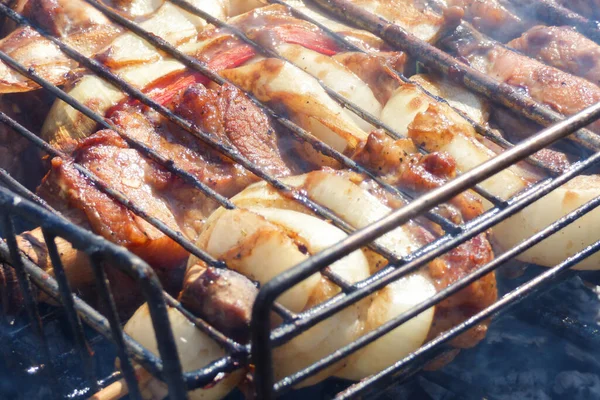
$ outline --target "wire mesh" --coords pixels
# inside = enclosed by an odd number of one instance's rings
[[[273,382],[271,351],[273,346],[281,345],[334,313],[418,268],[434,258],[512,215],[598,162],[596,155],[576,164],[566,173],[538,183],[523,193],[507,201],[500,200],[480,189],[479,193],[497,206],[475,220],[459,227],[430,211],[436,206],[518,161],[526,159],[538,166],[547,167],[530,155],[577,130],[578,143],[594,150],[599,148],[596,135],[580,129],[600,117],[600,104],[549,128],[517,146],[496,137],[486,128],[475,126],[476,130],[508,148],[500,156],[461,176],[444,186],[416,199],[383,182],[375,175],[315,138],[311,134],[254,99],[261,109],[301,139],[310,143],[319,151],[372,178],[386,190],[406,201],[407,205],[369,227],[356,231],[333,213],[264,172],[231,148],[216,141],[209,135],[154,101],[94,60],[87,58],[0,3],[0,12],[21,24],[28,24],[59,46],[64,53],[204,142],[240,164],[258,176],[350,234],[346,240],[320,253],[263,286],[254,309],[252,350],[236,343],[186,311],[173,299],[167,296],[166,303],[181,310],[202,329],[230,350],[245,356],[251,354],[257,373],[257,392],[261,398],[270,398],[383,335],[428,307],[434,305],[590,211],[599,204],[595,200],[576,210],[474,273],[455,283],[420,305],[319,362],[279,382]],[[392,367],[346,390],[340,397],[354,396],[368,389],[374,382],[389,377],[414,360],[441,348],[440,345],[493,314],[504,310],[520,299],[554,279],[560,273],[597,250],[595,244],[502,299],[491,307],[450,331]],[[121,132],[110,122],[0,51],[0,60],[37,83],[102,126],[114,130],[144,155],[176,174],[227,208],[233,208],[232,203],[209,188],[191,174],[178,168],[162,156]],[[401,260],[371,241],[407,221],[424,214],[445,228],[447,235]],[[227,357],[202,370],[183,375],[177,361],[171,337],[164,342],[160,359],[169,361],[168,371],[161,370],[161,363],[147,354],[134,357],[167,382],[175,398],[184,398],[184,387],[194,388],[206,383],[219,373],[234,370],[234,360]],[[315,271],[322,271],[343,289],[342,293],[315,308],[296,315],[274,304],[277,296]],[[369,245],[392,262],[385,270],[366,281],[351,285],[325,269],[328,264],[365,245]],[[221,84],[227,82],[205,65],[181,52],[162,39],[151,34],[95,0],[85,0],[111,19],[194,70]],[[396,26],[390,25],[388,30],[379,29],[375,33],[445,73],[457,63],[448,56],[412,38]],[[225,267],[221,263],[151,216],[82,167],[76,168],[114,199],[144,218],[195,255],[214,266]],[[57,225],[68,226],[54,218],[47,226],[53,233],[47,235],[51,257],[58,266],[58,285],[49,290],[62,295],[63,304],[69,311],[69,321],[75,332],[80,332],[77,311],[89,323],[90,315],[98,315],[77,302],[60,273],[60,261],[53,243]],[[554,123],[562,119],[535,104],[516,95],[506,87],[490,96],[497,101],[513,108],[527,105],[526,116],[539,122]],[[95,326],[115,338],[122,358],[135,345],[124,337],[114,313],[114,307],[107,287],[101,285],[102,296],[112,311],[109,320]],[[50,154],[69,159],[6,115],[0,113],[0,120]],[[487,94],[499,88],[498,84],[487,81],[468,69],[460,70],[467,87]],[[393,136],[398,136],[378,120],[325,86],[326,91],[346,107]],[[19,271],[20,260],[9,219],[5,223],[13,263]],[[164,297],[154,289],[153,298],[158,309],[155,323],[169,324],[164,312]],[[170,1],[214,23],[230,29],[223,21],[208,18],[199,10],[183,0]],[[273,308],[287,320],[273,332],[267,321]],[[363,28],[374,30],[378,25],[360,13],[349,14]],[[124,376],[131,384],[134,378],[131,364],[125,363]],[[98,282],[107,282],[98,263],[94,261]],[[4,173],[3,181],[22,193],[26,193]],[[88,361],[81,336],[76,334],[81,356]],[[346,2],[317,1],[330,9]],[[260,47],[243,34],[232,29],[234,33],[254,46]],[[32,321],[39,320],[34,307],[28,307]],[[37,284],[33,265],[26,269]],[[28,291],[25,275],[21,274],[22,288]],[[266,55],[280,57],[262,48]],[[328,31],[337,41],[344,39]],[[3,193],[6,203],[9,194]],[[42,203],[32,195],[32,200]]]

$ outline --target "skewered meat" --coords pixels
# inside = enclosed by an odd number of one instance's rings
[[[328,16],[324,15],[314,8],[314,6],[310,3],[306,4],[303,0],[285,0],[285,3],[293,7],[307,16],[342,36],[357,46],[368,52],[381,50],[385,50],[386,46],[382,39],[366,31],[357,29],[347,25],[337,20],[332,19]]]
[[[306,214],[310,212],[299,204],[281,195],[263,182],[246,189],[231,200],[241,209],[233,211],[219,209],[211,217],[200,237],[198,244],[239,272],[260,282],[265,282],[273,276],[294,265],[317,250],[311,239],[326,247],[344,235],[338,230]],[[325,321],[275,351],[276,375],[284,376],[310,363],[363,333],[375,328],[490,260],[492,256],[491,249],[483,235],[460,247],[447,256],[431,263],[428,269],[405,278],[377,293],[366,310],[358,313],[364,326],[357,332],[354,323],[340,326],[338,319],[347,317],[340,314],[332,320]],[[438,306],[423,313],[359,352],[344,364],[330,367],[329,374],[337,369],[339,375],[357,380],[394,362],[421,345],[429,337],[434,337],[443,330],[467,317],[475,310],[494,301],[496,296],[493,274]],[[389,213],[390,209],[364,188],[359,177],[335,172],[320,171],[297,177],[283,178],[285,182],[304,191],[309,197],[332,210],[346,221],[357,228],[365,226]],[[338,292],[337,288],[317,273],[279,297],[282,304],[297,312],[315,305]],[[401,258],[430,240],[434,237],[412,222],[381,237],[377,242]],[[487,327],[483,324],[454,342],[457,347],[469,347],[480,341]],[[350,257],[357,257],[356,252],[329,267],[352,283],[365,273],[348,276],[338,263],[349,262]],[[372,274],[386,264],[371,254],[369,270]],[[276,232],[277,226],[292,240],[287,239]],[[323,291],[317,298],[309,296],[316,290]],[[355,313],[351,307],[346,313]],[[361,207],[347,207],[357,204]],[[336,334],[326,332],[335,330]]]
[[[430,151],[443,151],[451,155],[460,171],[467,171],[493,157],[495,152],[477,141],[473,128],[448,107],[429,98],[412,85],[403,84],[386,105],[382,113],[382,120],[416,142],[421,143]],[[494,227],[492,231],[494,240],[504,249],[509,249],[552,223],[556,220],[597,196],[600,189],[597,176],[580,176],[542,198],[519,213]],[[592,212],[581,218],[578,224],[570,225],[517,257],[524,261],[547,266],[554,266],[597,240],[597,234],[594,228],[600,213]],[[495,195],[505,199],[525,189],[532,182],[539,180],[542,176],[538,173],[533,175],[519,166],[513,166],[480,183],[482,187]],[[583,269],[598,269],[599,256],[592,256],[579,264],[574,268]],[[490,206],[489,202],[482,200],[486,207]]]
[[[200,264],[194,264],[188,267],[185,277],[183,288],[179,297],[180,302],[189,310],[228,336],[243,343],[248,342],[252,308],[258,289],[254,283],[242,275],[228,269],[217,269],[213,267],[206,267]]]
[[[572,115],[600,101],[600,87],[585,79],[568,74],[556,68],[545,65],[540,62],[519,54],[493,41],[487,40],[471,29],[462,25],[442,41],[443,46],[454,51],[476,69],[499,81],[503,82],[521,89],[534,99],[565,115]],[[595,131],[600,132],[600,123],[597,122],[589,126]]]
[[[160,219],[173,229],[193,239],[205,218],[216,206],[215,200],[210,199],[142,156],[137,150],[131,148],[113,131],[100,131],[78,144],[74,153],[75,161],[92,171],[111,187],[122,192],[149,214]],[[68,207],[83,210],[93,230],[110,240],[125,246],[153,265],[172,265],[187,256],[186,252],[171,240],[93,186],[68,161],[54,159],[52,169],[41,188],[41,194],[58,208],[64,208],[65,200]],[[239,90],[227,85],[217,92],[198,85],[185,89],[181,96],[171,102],[179,112],[235,148],[252,161],[262,165],[266,171],[281,176],[291,173],[277,149],[277,139],[268,119]],[[173,161],[175,165],[193,174],[222,195],[231,196],[257,179],[240,166],[209,149],[196,139],[150,112],[146,115],[134,110],[114,112],[112,119],[124,132]]]
[[[596,84],[600,84],[600,47],[594,42],[588,39],[571,27],[558,27],[536,26],[527,31],[520,37],[511,41],[508,46],[520,51],[529,56],[569,73],[583,77]]]
[[[524,19],[516,13],[512,8],[512,4],[501,0],[445,0],[444,2],[447,7],[457,7],[464,10],[465,18],[471,22],[478,30],[500,41],[506,41],[515,38],[527,29],[533,22],[528,19]]]
[[[141,63],[162,60],[162,55],[148,43],[131,32],[125,32],[114,25],[98,10],[81,0],[29,0],[21,4],[18,10],[35,23],[88,57],[96,56],[98,60],[115,69]],[[108,4],[133,19],[142,19],[139,26],[177,46],[197,44],[197,35],[208,26],[205,21],[167,2],[152,0],[140,0],[122,1],[109,1]],[[34,68],[39,75],[57,85],[65,84],[69,79],[69,74],[79,66],[76,62],[65,55],[53,44],[30,27],[24,26],[16,29],[0,41],[0,49],[27,67]],[[259,5],[258,1],[242,2],[238,0],[191,0],[191,4],[216,17],[224,20],[232,12],[240,12]],[[34,90],[39,86],[0,62],[0,93],[5,93]]]
[[[75,48],[86,56],[91,56],[105,46],[122,31],[115,27],[105,16],[90,5],[80,0],[29,0],[23,3],[22,14],[31,21]],[[67,57],[52,43],[43,37],[32,28],[27,26],[23,26],[16,29],[0,41],[0,50],[4,52],[28,68],[33,68],[39,75],[55,84],[60,85],[66,82],[69,72],[77,67],[77,63]],[[37,89],[37,85],[3,63],[0,63],[0,93],[22,92]]]

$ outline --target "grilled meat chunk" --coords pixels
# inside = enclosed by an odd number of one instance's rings
[[[476,69],[499,81],[506,83],[520,89],[537,101],[564,115],[572,115],[600,101],[600,87],[585,79],[570,74],[515,52],[495,42],[486,39],[470,28],[463,25],[459,27],[441,42],[444,47],[454,51]],[[589,126],[596,132],[600,132],[600,123],[597,122]]]
[[[45,30],[58,37],[86,56],[91,56],[109,43],[120,33],[121,29],[115,26],[101,13],[93,7],[81,0],[29,0],[21,4],[23,15]],[[29,68],[33,68],[37,74],[57,85],[65,84],[69,72],[77,67],[77,63],[61,52],[58,47],[43,37],[35,30],[28,26],[20,26],[13,31],[0,41],[0,49],[19,62]],[[38,88],[36,84],[14,70],[4,63],[0,63],[0,93],[22,92]]]
[[[98,132],[75,145],[73,153],[75,161],[92,171],[111,188],[122,192],[145,212],[163,222],[172,229],[194,239],[206,216],[218,206],[217,202],[143,156],[138,150],[132,148],[115,132],[106,130]],[[56,159],[52,163],[52,168],[40,189],[40,194],[58,209],[74,208],[83,212],[94,231],[114,242],[124,245],[153,265],[175,264],[186,256],[185,251],[162,233],[91,184],[68,160]],[[290,170],[283,161],[277,145],[277,139],[268,119],[240,92],[228,85],[215,92],[198,84],[185,90],[180,96],[175,97],[169,106],[193,117],[193,121],[251,160],[263,166],[268,172],[281,176],[290,174]],[[131,106],[112,115],[113,122],[129,135],[172,161],[174,165],[187,171],[223,196],[230,197],[257,179],[254,175],[152,111],[141,112],[138,106]]]
[[[232,85],[225,84],[217,92],[198,85],[190,88],[184,92],[179,100],[175,109],[178,114],[194,123],[203,129],[217,136],[222,144],[228,144],[236,148],[253,163],[266,172],[278,176],[290,175],[290,170],[283,160],[277,144],[277,136],[266,115],[255,106],[246,95]]]
[[[457,7],[464,10],[465,18],[471,22],[478,30],[494,38],[503,42],[512,39],[516,37],[524,31],[531,25],[531,21],[518,15],[506,1],[498,0],[447,0],[445,4],[449,7]]]
[[[225,334],[241,342],[246,342],[249,338],[249,331],[252,307],[258,291],[256,285],[246,277],[234,271],[227,269],[219,269],[196,264],[187,268],[183,289],[178,298],[184,306],[196,315],[202,318]]]
[[[456,175],[456,166],[454,160],[448,154],[439,152],[426,155],[419,154],[411,139],[394,140],[381,131],[373,131],[368,139],[353,157],[357,161],[382,177],[387,183],[407,190],[416,195],[424,193],[445,183]],[[478,198],[467,192],[454,198],[450,203],[458,208],[464,220],[470,220],[483,213],[483,205]]]
[[[569,73],[585,78],[596,84],[600,84],[600,46],[570,27],[560,27],[536,26],[527,31],[520,37],[509,42],[509,46],[518,50],[531,57]]]

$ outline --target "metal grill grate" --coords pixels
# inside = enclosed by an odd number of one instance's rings
[[[313,365],[278,382],[273,381],[271,351],[335,313],[402,277],[509,217],[596,164],[600,159],[599,153],[574,164],[566,173],[559,174],[531,155],[568,135],[578,144],[595,152],[600,148],[598,136],[582,128],[600,117],[600,103],[566,120],[506,85],[500,84],[460,63],[445,53],[413,37],[401,28],[362,11],[343,0],[315,0],[318,4],[339,17],[373,33],[432,68],[456,76],[468,87],[538,123],[553,125],[518,145],[512,145],[485,127],[474,124],[478,133],[504,147],[506,151],[492,160],[460,176],[453,181],[416,199],[383,181],[377,176],[316,138],[310,133],[250,96],[259,107],[299,139],[308,142],[318,151],[340,162],[343,166],[369,176],[387,192],[405,201],[406,205],[375,224],[357,231],[330,211],[262,170],[232,148],[217,141],[210,135],[151,99],[93,59],[88,58],[1,3],[0,13],[21,24],[30,26],[54,43],[68,56],[194,136],[350,234],[344,241],[316,255],[263,286],[254,307],[251,346],[242,345],[223,335],[200,319],[185,311],[179,303],[161,290],[154,274],[145,263],[121,249],[69,223],[34,195],[28,192],[2,170],[0,178],[5,185],[47,209],[41,209],[0,188],[0,202],[7,244],[0,244],[0,254],[11,261],[18,274],[30,317],[37,332],[44,337],[28,279],[59,300],[64,306],[93,389],[96,381],[81,327],[80,319],[116,342],[124,374],[133,397],[139,397],[132,364],[128,356],[168,383],[172,398],[185,398],[185,391],[208,384],[220,373],[230,372],[251,361],[255,365],[257,394],[262,398],[271,398],[364,346],[492,271],[501,265],[599,206],[600,198],[591,201],[421,304]],[[492,306],[430,342],[393,366],[339,393],[340,398],[355,396],[401,372],[406,376],[417,369],[428,356],[444,350],[443,344],[489,317],[504,311],[528,295],[545,288],[572,266],[600,249],[598,242],[506,295]],[[102,266],[107,258],[138,281],[151,308],[161,354],[159,360],[122,333]],[[176,307],[190,320],[227,350],[229,355],[198,371],[182,374],[166,314],[166,304]],[[0,60],[105,128],[114,130],[135,149],[229,209],[235,206],[195,177],[116,127],[109,121],[0,51]],[[102,299],[109,305],[110,315],[106,319],[71,293],[53,239],[62,236],[90,255]],[[372,240],[422,214],[443,227],[447,234],[403,259],[399,259]],[[546,170],[551,176],[505,202],[475,185],[521,159]],[[275,303],[277,296],[319,270],[343,289],[341,293],[312,309],[296,314]],[[42,226],[58,281],[47,278],[39,268],[19,254],[12,224],[15,215]],[[390,265],[366,281],[351,285],[325,267],[332,262],[366,245],[389,259]],[[167,235],[187,250],[212,266],[227,267],[162,222],[147,214],[138,206],[83,167],[75,164],[77,169],[101,190]],[[218,84],[227,82],[202,63],[184,54],[162,39],[146,31],[95,0],[84,0],[109,18],[195,71],[199,72]],[[458,226],[430,210],[471,187],[496,206],[473,221]],[[269,50],[261,47],[235,28],[210,16],[183,0],[169,0],[174,4],[230,31],[266,56],[281,58]],[[51,156],[69,158],[54,148],[5,114],[0,112],[0,120]],[[401,136],[380,121],[320,82],[329,95],[345,107],[393,137]],[[361,51],[343,38],[293,8],[295,15],[316,24],[346,49]],[[284,324],[271,331],[268,321],[273,309],[283,318]],[[551,16],[568,18],[555,9]],[[281,0],[271,0],[270,3],[287,5]],[[411,81],[399,74],[400,80]]]

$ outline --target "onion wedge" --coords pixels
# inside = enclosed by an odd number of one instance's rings
[[[309,197],[332,210],[347,222],[358,228],[363,227],[388,214],[391,210],[365,189],[353,183],[345,177],[329,172],[319,171],[300,176],[284,178],[285,182],[306,192]],[[431,308],[354,354],[344,361],[344,368],[337,370],[336,375],[350,379],[360,379],[377,372],[417,349],[425,342],[432,322],[435,308]],[[436,289],[426,269],[408,276],[381,290],[370,298],[371,303],[366,312],[361,313],[362,323],[359,335],[374,329],[436,293]],[[282,196],[263,182],[252,185],[231,199],[241,209],[252,210],[270,218],[284,211],[298,213],[308,211],[294,201]],[[404,255],[421,246],[407,225],[402,226],[380,238],[378,243],[400,256]],[[344,234],[333,234],[337,229],[311,216],[315,223],[315,237],[322,237],[323,243],[328,246],[344,238]],[[364,271],[350,277],[334,264],[330,267],[350,282],[356,282],[361,277],[366,277]],[[319,355],[323,356],[340,347],[343,341],[338,340]],[[379,267],[376,259],[370,259],[370,272],[376,271]],[[220,234],[231,236],[232,223],[228,223],[228,230]],[[288,227],[299,232],[305,228],[295,224]],[[281,376],[292,371],[281,366]],[[282,304],[286,305],[284,298],[291,290],[281,297]],[[265,257],[261,257],[261,265],[263,269]],[[217,213],[230,213],[220,209]],[[337,318],[345,318],[341,314],[336,314]],[[276,364],[276,370],[280,371],[280,364]],[[287,352],[285,345],[280,351]],[[250,222],[251,226],[256,226],[256,222]],[[336,336],[343,337],[339,331]],[[313,362],[318,358],[312,358]]]
[[[478,141],[473,128],[447,105],[439,103],[426,95],[413,85],[403,84],[394,94],[382,111],[382,121],[419,143],[423,143],[429,151],[445,151],[455,158],[458,169],[465,172],[487,161],[497,154]],[[514,216],[494,227],[492,231],[494,240],[502,249],[509,249],[538,232],[556,220],[589,201],[600,194],[600,179],[596,176],[582,176],[575,179],[537,201]],[[517,257],[521,261],[529,262],[545,266],[554,266],[596,241],[598,237],[595,227],[600,223],[600,210],[595,210]],[[518,166],[513,166],[480,183],[482,187],[500,198],[507,199],[527,188],[534,179]],[[596,254],[578,264],[575,269],[600,269],[600,254]],[[484,200],[484,204],[488,209],[492,205]]]
[[[178,310],[168,307],[169,319],[183,370],[189,372],[200,369],[226,355],[225,351],[214,341],[203,333],[182,314]],[[151,319],[148,305],[144,303],[135,313],[125,325],[124,332],[130,336],[146,349],[158,356],[158,348],[154,329]],[[209,387],[197,389],[188,393],[189,399],[194,400],[215,400],[223,398],[237,386],[244,376],[243,369],[230,374]],[[152,377],[142,385],[141,389],[144,399],[165,399],[168,395],[166,384]]]

